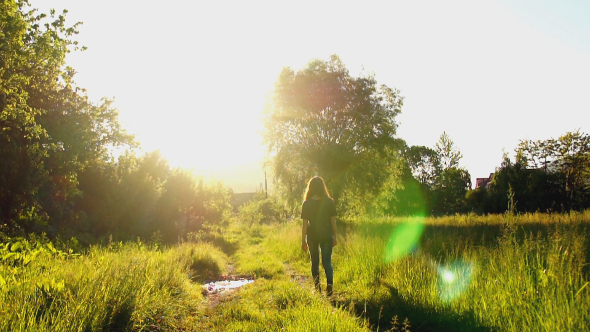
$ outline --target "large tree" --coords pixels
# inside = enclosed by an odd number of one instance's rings
[[[35,64],[42,65],[42,57],[30,44],[30,27],[34,19],[32,13],[23,13],[21,8],[25,3],[10,1],[1,1],[0,6],[0,155],[0,225],[9,222],[24,208],[25,204],[32,205],[34,191],[41,185],[45,173],[43,169],[43,159],[46,155],[41,146],[41,140],[45,133],[42,127],[36,123],[35,118],[41,111],[29,107],[27,103],[28,95],[25,87],[30,84],[31,79],[29,73]]]
[[[28,227],[37,219],[51,219],[60,223],[74,217],[73,201],[82,194],[77,188],[79,173],[93,161],[110,159],[109,146],[123,144],[132,144],[133,140],[119,125],[117,111],[107,99],[97,105],[90,103],[84,90],[76,86],[73,79],[76,72],[64,62],[68,52],[78,49],[77,42],[71,39],[77,32],[78,23],[68,28],[65,24],[65,10],[58,16],[53,9],[49,16],[32,11],[26,0],[0,2],[0,211],[0,224],[18,225]]]
[[[273,164],[275,175],[281,187],[295,200],[300,199],[306,181],[311,176],[317,174],[323,176],[337,199],[347,190],[358,190],[353,184],[373,182],[378,179],[370,173],[371,167],[359,169],[359,165],[367,164],[378,155],[395,146],[395,136],[397,125],[394,118],[401,112],[402,100],[398,91],[384,85],[378,86],[375,77],[371,75],[352,77],[340,59],[334,55],[328,60],[312,60],[300,70],[296,71],[288,67],[284,68],[280,74],[267,104],[263,119],[264,126],[263,137]]]

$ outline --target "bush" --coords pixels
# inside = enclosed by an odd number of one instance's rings
[[[241,207],[239,211],[239,216],[241,220],[251,226],[256,223],[263,224],[269,224],[273,222],[277,222],[283,219],[284,211],[283,207],[271,198],[259,200],[250,202]]]

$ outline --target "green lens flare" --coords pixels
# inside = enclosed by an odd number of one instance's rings
[[[422,220],[418,221],[407,222],[396,226],[389,238],[387,243],[384,257],[387,263],[395,261],[407,255],[415,249],[418,245],[425,226]]]

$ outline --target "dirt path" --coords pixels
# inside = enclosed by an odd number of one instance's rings
[[[208,309],[212,309],[220,303],[231,298],[232,295],[240,289],[240,287],[232,287],[231,283],[243,281],[246,284],[245,280],[255,281],[251,277],[237,274],[235,273],[235,269],[232,263],[229,263],[226,268],[227,273],[223,275],[217,280],[204,284],[202,292],[205,298],[205,307]],[[284,263],[285,275],[289,276],[289,280],[292,282],[296,282],[301,288],[309,288],[313,293],[316,290],[311,289],[308,281],[309,277],[296,271],[292,266],[287,263]],[[228,287],[225,287],[226,283]]]
[[[221,276],[219,280],[212,281],[203,285],[202,293],[205,297],[204,302],[205,311],[212,312],[216,306],[225,301],[231,301],[232,295],[239,291],[240,287],[250,282],[244,282],[248,279],[251,283],[256,281],[250,276],[235,274],[235,268],[232,263],[228,263],[226,269],[227,273]],[[316,294],[318,293],[313,287],[310,281],[310,276],[299,272],[288,263],[283,263],[284,269],[284,275],[289,277],[290,282],[295,282],[302,288]],[[334,311],[339,304],[336,297],[336,295],[329,299]],[[230,284],[234,282],[242,282],[242,285],[234,287]],[[325,296],[325,288],[320,295],[321,296]]]
[[[317,291],[314,289],[309,281],[310,279],[309,275],[301,274],[294,269],[290,264],[284,263],[285,270],[286,274],[290,276],[290,281],[298,283],[301,288],[308,289],[311,293],[317,294]],[[338,304],[335,296],[332,296],[329,300],[332,306],[332,311],[337,310]],[[324,292],[319,295],[325,296],[325,289],[323,289]]]

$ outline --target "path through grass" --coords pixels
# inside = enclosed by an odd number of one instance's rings
[[[396,219],[356,219],[340,227],[339,244],[335,249],[333,259],[335,273],[334,296],[330,299],[314,292],[309,277],[309,257],[300,248],[300,223],[245,226],[237,224],[210,233],[198,243],[184,243],[164,249],[139,242],[92,248],[81,256],[66,255],[48,245],[27,245],[10,243],[0,246],[0,331],[347,331],[385,331],[389,330],[434,331],[582,331],[590,330],[590,241],[590,213],[569,215],[465,216],[418,220]],[[228,274],[228,265],[233,266],[233,275],[254,277],[256,281],[211,305],[202,294],[201,284]],[[392,256],[389,251],[399,242],[398,230],[408,221],[423,222],[422,233],[403,255]]]

